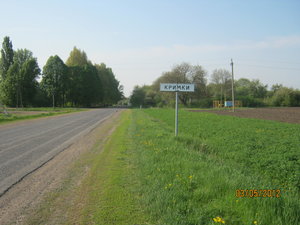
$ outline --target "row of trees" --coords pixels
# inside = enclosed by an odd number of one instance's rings
[[[141,105],[146,106],[156,106],[160,107],[165,106],[170,106],[174,104],[174,93],[168,92],[160,92],[160,83],[195,83],[195,92],[191,93],[180,93],[179,98],[181,103],[186,106],[199,107],[212,107],[213,100],[218,100],[223,102],[227,100],[231,101],[232,85],[231,73],[229,71],[222,69],[217,69],[213,71],[210,78],[210,82],[208,82],[207,73],[200,65],[191,65],[187,63],[183,63],[178,65],[177,65],[170,71],[164,73],[150,85],[138,86],[135,87],[130,98],[130,103],[136,107]],[[242,101],[243,106],[249,107],[268,106],[300,106],[300,91],[296,89],[288,88],[281,85],[273,85],[270,90],[269,90],[267,85],[262,84],[259,80],[251,80],[244,78],[234,81],[235,95],[235,99]]]
[[[31,51],[24,49],[13,50],[13,46],[9,37],[5,37],[2,45],[0,65],[0,102],[5,105],[18,107],[29,106],[71,106],[82,107],[105,106],[117,103],[123,96],[123,87],[116,78],[111,68],[106,67],[105,63],[92,65],[85,52],[80,50],[75,47],[71,52],[65,64],[59,56],[50,56],[45,65],[41,71],[38,65],[37,60],[33,55]],[[40,83],[37,79],[42,72],[42,78]]]

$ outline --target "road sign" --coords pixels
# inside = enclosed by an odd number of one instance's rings
[[[177,92],[175,91],[182,92],[194,92],[194,84],[185,84],[169,83],[161,83],[160,86],[160,91]]]
[[[194,92],[194,84],[187,84],[169,83],[161,83],[160,86],[160,91],[175,92],[176,92],[175,103],[175,136],[179,135],[178,134],[178,96],[179,92]]]

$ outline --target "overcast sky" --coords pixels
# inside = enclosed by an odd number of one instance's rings
[[[47,1],[35,0],[0,0],[0,35],[1,43],[5,35],[12,39],[14,49],[25,48],[31,50],[42,68],[49,56],[58,54],[65,62],[74,46],[84,50],[89,58],[94,63],[103,63],[112,68],[117,78],[125,88],[125,95],[129,96],[135,85],[150,84],[164,72],[171,70],[173,66],[182,62],[186,62],[203,66],[209,76],[214,69],[225,69],[230,70],[230,59],[234,60],[235,79],[243,77],[250,79],[258,79],[265,84],[271,85],[277,82],[289,87],[300,88],[300,0],[253,0],[249,1],[213,0],[202,1],[198,0],[87,0],[51,0]]]

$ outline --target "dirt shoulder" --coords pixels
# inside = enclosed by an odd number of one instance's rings
[[[89,169],[87,166],[80,168],[76,171],[69,169],[74,168],[74,163],[76,162],[97,143],[98,145],[102,145],[116,127],[115,121],[119,117],[122,110],[118,110],[114,115],[103,122],[96,128],[88,134],[78,139],[77,141],[39,169],[27,176],[20,182],[13,187],[4,195],[0,199],[0,224],[25,224],[29,220],[31,216],[37,213],[36,211],[40,206],[41,202],[45,202],[45,198],[49,198],[49,193],[59,192],[67,182],[72,182],[71,186],[74,186],[79,185],[84,175]]]
[[[241,109],[237,109],[234,113],[230,110],[191,110],[189,111],[198,112],[205,112],[214,113],[220,115],[227,115],[240,117],[249,118],[254,118],[258,119],[271,120],[283,122],[300,124],[300,107],[283,107],[281,108],[261,108]]]

